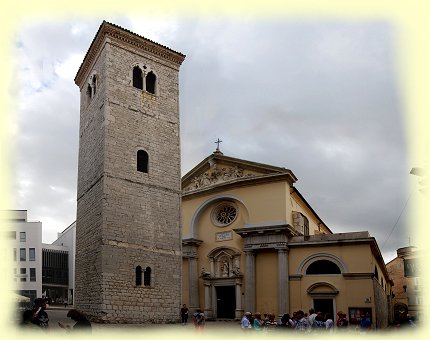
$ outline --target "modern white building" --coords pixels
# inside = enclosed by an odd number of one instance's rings
[[[76,222],[74,222],[60,233],[57,234],[57,239],[52,244],[52,246],[63,247],[68,250],[68,291],[67,300],[69,304],[73,304],[74,292],[74,287],[75,283],[74,279],[75,273],[75,255],[76,233]]]
[[[27,210],[8,210],[1,212],[2,226],[6,234],[6,242],[7,246],[10,250],[10,258],[5,260],[10,260],[12,273],[3,273],[7,276],[12,277],[14,290],[18,294],[29,297],[33,302],[35,298],[42,296],[42,223],[38,221],[27,221]]]

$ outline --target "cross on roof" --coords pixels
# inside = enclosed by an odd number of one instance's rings
[[[217,144],[217,146],[216,151],[220,151],[219,148],[219,144],[222,142],[218,137],[216,142],[215,140],[215,144]]]

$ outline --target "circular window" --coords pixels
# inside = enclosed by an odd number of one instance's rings
[[[212,213],[212,220],[215,225],[220,226],[225,226],[230,224],[236,219],[237,215],[237,209],[236,207],[233,203],[229,202],[228,203],[224,203],[217,205],[214,209]]]

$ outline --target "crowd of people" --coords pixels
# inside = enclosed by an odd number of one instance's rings
[[[245,331],[253,330],[258,331],[271,331],[275,329],[280,330],[284,329],[299,332],[305,332],[320,333],[346,330],[350,327],[349,322],[345,313],[341,311],[337,312],[337,318],[335,321],[330,313],[316,312],[312,307],[307,314],[301,310],[297,311],[292,314],[284,314],[278,322],[274,314],[266,314],[246,312],[241,319],[241,328]],[[47,330],[49,327],[49,319],[46,309],[46,300],[42,298],[37,298],[34,302],[33,308],[23,311],[21,325],[23,329],[30,329]],[[74,309],[70,309],[66,315],[76,323],[72,326],[58,322],[58,326],[68,331],[76,331],[78,330],[91,331],[91,323],[81,311]],[[192,315],[194,327],[196,332],[203,332],[205,327],[206,319],[205,314],[199,309]],[[370,314],[366,313],[361,319],[359,324],[353,327],[365,333],[373,328]],[[415,323],[404,313],[401,313],[398,322],[394,325],[399,328],[408,327],[416,327]],[[181,316],[182,325],[186,325],[188,321],[188,314],[189,310],[185,304],[183,304],[180,312]]]
[[[309,314],[305,313],[301,310],[294,312],[292,315],[288,314],[284,314],[281,319],[277,322],[274,314],[264,314],[263,316],[257,311],[254,315],[250,312],[246,312],[241,319],[241,328],[245,331],[251,330],[260,331],[270,331],[275,329],[279,330],[284,329],[299,332],[312,332],[316,333],[333,332],[335,328],[340,331],[348,329],[349,323],[345,313],[340,310],[337,314],[337,320],[334,320],[332,314],[328,313],[317,312],[313,309],[309,309]],[[367,331],[371,329],[370,315],[366,315],[360,325],[360,330]]]

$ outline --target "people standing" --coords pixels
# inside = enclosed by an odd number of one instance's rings
[[[278,325],[275,318],[275,314],[271,313],[269,314],[268,315],[268,319],[265,323],[265,328],[267,331],[271,331],[275,329]]]
[[[46,304],[45,299],[41,298],[36,298],[34,302],[34,306],[32,310],[34,318],[33,318],[32,322],[42,328],[46,330],[48,329],[49,325],[49,318],[47,312],[45,311],[46,307]]]
[[[180,311],[181,317],[181,319],[182,325],[186,325],[187,324],[188,316],[188,309],[186,305],[187,304],[183,304],[183,305]]]
[[[326,330],[326,326],[324,321],[324,317],[323,317],[321,312],[318,312],[311,327],[311,331],[315,333],[321,333],[325,331]]]
[[[252,328],[252,327],[250,319],[251,313],[246,311],[241,320],[241,327],[243,331],[246,331]]]
[[[296,312],[297,320],[296,324],[295,325],[295,330],[299,332],[305,332],[309,330],[309,322],[304,316],[304,312],[301,310],[300,310]]]
[[[309,326],[312,327],[314,321],[317,315],[317,312],[316,314],[314,308],[310,308],[312,309],[309,309],[309,316],[308,318]]]
[[[339,328],[339,330],[343,330],[347,329],[349,323],[345,313],[341,311],[337,311],[338,319],[336,323],[337,328]]]
[[[370,330],[371,330],[371,318],[370,313],[367,312],[361,320],[360,323],[360,331],[362,332],[366,332]]]
[[[281,319],[281,326],[288,328],[290,328],[292,327],[292,323],[290,315],[288,313],[284,313]]]
[[[294,311],[290,320],[289,321],[291,328],[295,330],[295,326],[296,326],[298,320],[297,316],[297,312],[295,311]]]
[[[196,333],[200,331],[202,333],[203,333],[205,325],[205,316],[201,309],[197,309],[195,313],[193,315],[195,330]]]
[[[263,330],[264,322],[261,317],[261,313],[257,312],[256,311],[255,316],[253,323],[254,327],[254,330],[259,331]]]
[[[60,327],[69,331],[71,330],[76,331],[92,331],[92,327],[91,323],[87,318],[84,313],[80,311],[75,309],[72,309],[68,311],[67,316],[76,322],[72,328],[70,325],[65,325],[59,321],[58,324]]]
[[[325,320],[325,326],[327,331],[332,332],[333,332],[334,327],[334,323],[333,318],[331,313],[326,313],[324,318]]]

